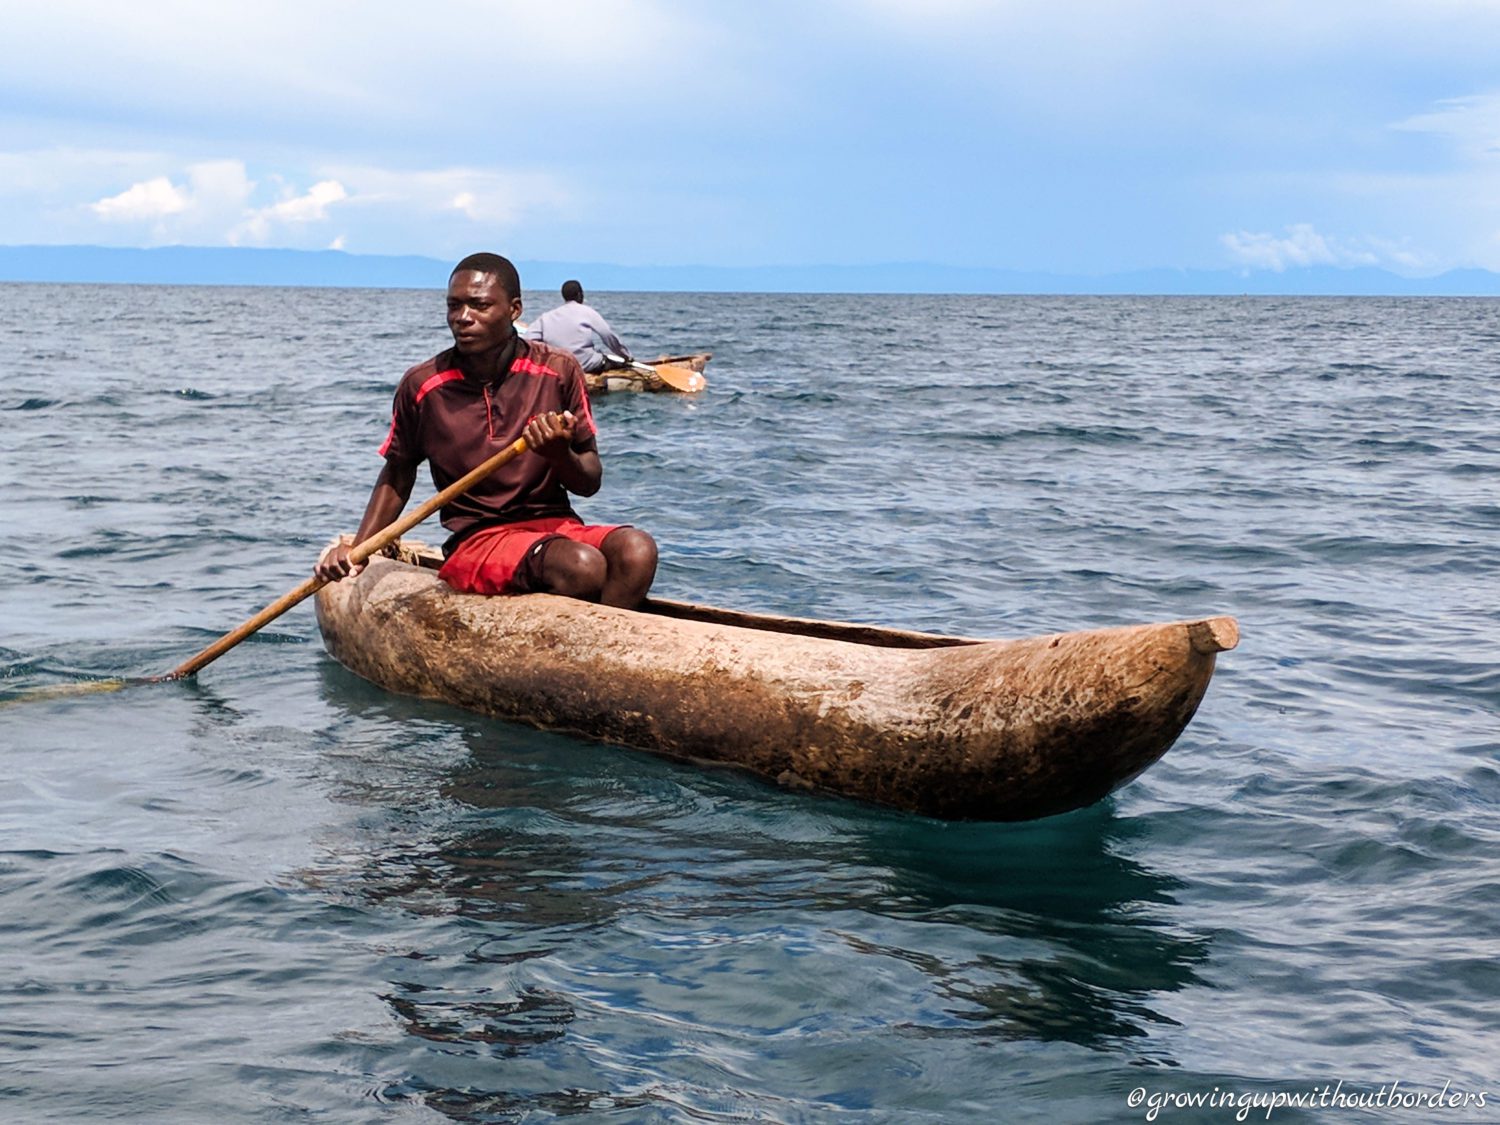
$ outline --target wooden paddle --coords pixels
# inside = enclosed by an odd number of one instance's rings
[[[326,585],[327,580],[314,575],[230,632],[169,672],[162,675],[132,679],[112,679],[40,689],[0,704],[6,706],[20,702],[71,695],[109,692],[136,685],[178,680],[192,675]],[[359,565],[386,548],[445,504],[466,492],[476,484],[528,448],[524,437],[516,440],[412,511],[352,548],[349,555],[351,563]]]
[[[685,393],[698,393],[706,387],[706,378],[700,373],[689,368],[667,365],[649,365],[622,357],[611,352],[604,352],[605,357],[613,362],[641,373],[659,377],[663,383],[677,391]]]

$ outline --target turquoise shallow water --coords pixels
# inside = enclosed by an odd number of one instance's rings
[[[1035,298],[599,294],[596,302],[638,352],[714,350],[704,397],[614,396],[597,403],[607,483],[580,511],[649,527],[663,547],[659,594],[738,607],[976,635],[1012,635],[1226,612],[1244,631],[1177,747],[1137,781],[1093,809],[1023,825],[953,825],[816,797],[383,694],[324,656],[309,606],[294,611],[187,683],[0,708],[0,1068],[0,1113],[6,1120],[839,1121],[1146,1120],[1150,1098],[1401,1091],[1489,1094],[1487,1108],[1376,1107],[1361,1119],[1498,1121],[1500,670],[1493,574],[1500,537],[1500,413],[1494,392],[1500,303],[1479,300]],[[14,560],[0,618],[0,697],[85,676],[163,672],[302,580],[324,539],[358,521],[398,373],[444,344],[440,296],[417,292],[0,285],[0,505]],[[1234,1121],[1235,1107],[1166,1105],[1156,1120]],[[1328,1120],[1332,1111],[1285,1107],[1271,1121]]]

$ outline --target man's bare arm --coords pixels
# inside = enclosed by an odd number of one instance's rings
[[[414,486],[417,466],[400,464],[387,460],[372,490],[364,515],[352,543],[358,544],[388,526],[399,517],[407,502]],[[315,569],[315,575],[327,581],[336,581],[362,570],[364,563],[354,567],[349,558],[351,545],[342,543],[324,553]]]

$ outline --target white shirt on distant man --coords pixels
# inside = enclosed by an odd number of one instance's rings
[[[585,372],[595,373],[620,365],[607,357],[606,352],[630,361],[632,356],[604,318],[584,302],[583,290],[579,282],[570,280],[563,285],[561,291],[565,303],[539,316],[524,331],[525,338],[571,351]]]

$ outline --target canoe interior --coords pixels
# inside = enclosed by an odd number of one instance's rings
[[[893,649],[924,649],[962,646],[983,643],[975,639],[945,636],[890,628],[743,612],[663,599],[649,598],[639,607],[640,611],[666,617],[761,630],[776,633],[819,638]]]
[[[948,636],[876,626],[826,621],[732,610],[661,598],[648,598],[637,610],[663,617],[739,627],[790,635],[819,638],[893,649],[927,649],[961,646],[985,643],[980,639]],[[430,569],[438,569],[444,560],[438,550],[423,543],[403,540],[393,557],[408,564]]]

